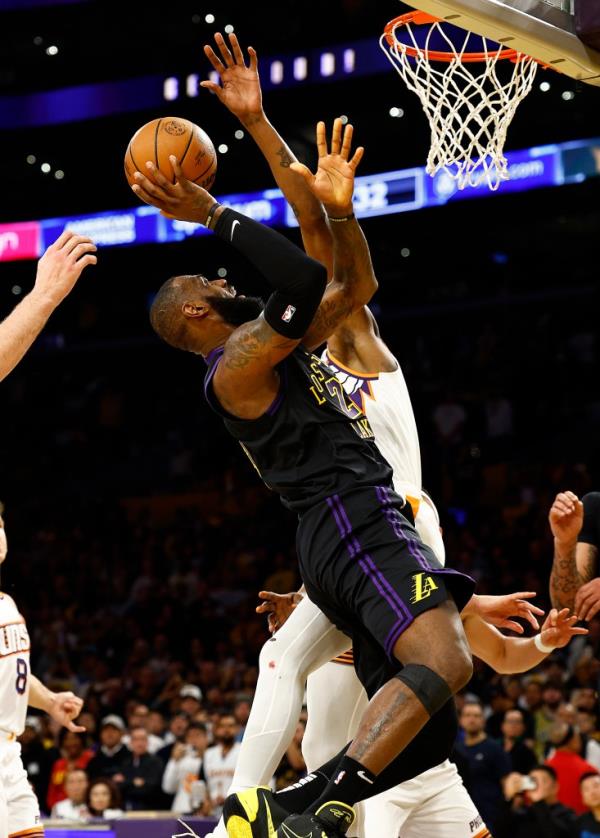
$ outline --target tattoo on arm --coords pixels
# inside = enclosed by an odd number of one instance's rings
[[[226,368],[233,370],[243,369],[254,362],[261,360],[268,366],[271,351],[277,352],[281,350],[290,351],[298,343],[277,334],[265,323],[261,321],[254,321],[245,328],[239,329],[235,336],[228,341],[227,350],[222,361]]]
[[[562,553],[559,548],[555,547],[554,560],[550,580],[550,590],[552,605],[557,608],[568,608],[573,609],[577,590],[594,577],[597,551],[592,545],[583,545],[580,554],[580,563],[581,571],[578,567],[576,556],[577,544],[566,553]]]
[[[289,168],[293,160],[293,159],[285,145],[281,145],[276,153],[280,158],[280,166],[284,168]]]

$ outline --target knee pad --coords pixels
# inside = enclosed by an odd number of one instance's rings
[[[407,664],[395,677],[410,688],[421,702],[430,716],[432,716],[445,705],[448,700],[452,697],[453,693],[446,681],[427,666],[416,664]]]

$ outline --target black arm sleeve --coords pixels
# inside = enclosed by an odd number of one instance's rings
[[[600,545],[600,492],[592,492],[585,495],[582,500],[584,511],[583,525],[578,538],[578,542],[583,542],[591,544],[598,548]]]
[[[265,319],[274,330],[288,338],[297,340],[302,338],[307,331],[320,304],[327,281],[327,272],[322,264],[307,256],[304,252],[282,235],[227,207],[218,218],[214,230],[217,236],[232,245],[248,259],[262,274],[274,290],[266,305],[264,313]]]

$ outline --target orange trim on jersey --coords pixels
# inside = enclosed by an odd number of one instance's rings
[[[476,834],[473,838],[493,838],[493,837],[488,828],[484,827],[481,831]]]
[[[12,656],[16,654],[22,654],[29,653],[31,650],[30,646],[28,649],[20,650],[16,651],[12,653],[8,653],[3,655],[0,655],[0,660],[3,660],[8,657]]]
[[[25,624],[25,621],[22,615],[20,620],[14,620],[5,624],[0,624],[0,629],[4,628],[8,626],[13,625]]]
[[[9,838],[24,838],[26,835],[29,838],[33,836],[45,836],[44,826],[38,825],[38,826],[29,828],[18,832],[9,833]]]
[[[343,653],[332,660],[333,663],[337,663],[345,665],[353,665],[354,661],[353,650],[351,649],[344,653]]]
[[[339,367],[342,370],[360,379],[378,379],[381,373],[366,373],[357,371],[346,365],[345,365],[333,356],[327,348],[326,354],[329,359],[334,365]]]
[[[413,518],[416,519],[421,504],[421,500],[408,495],[406,495],[406,501],[411,507],[413,514]],[[474,838],[478,838],[475,835]]]

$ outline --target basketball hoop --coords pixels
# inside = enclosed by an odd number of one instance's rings
[[[430,123],[432,141],[425,170],[432,176],[443,168],[462,191],[467,186],[477,186],[484,182],[494,191],[509,177],[506,159],[503,152],[507,131],[518,106],[531,90],[539,62],[534,58],[501,46],[420,11],[415,11],[396,18],[388,23],[380,40],[380,45],[408,88],[418,95]],[[507,74],[504,82],[500,77],[499,62],[506,63]]]

